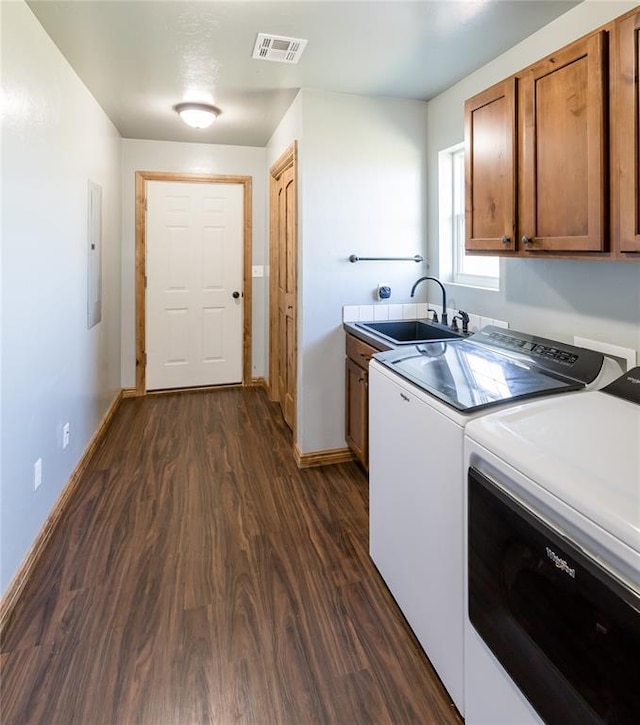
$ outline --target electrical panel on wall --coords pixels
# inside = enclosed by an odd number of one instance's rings
[[[101,321],[102,295],[101,254],[102,220],[102,187],[89,179],[88,184],[88,257],[87,280],[87,324],[88,330]]]

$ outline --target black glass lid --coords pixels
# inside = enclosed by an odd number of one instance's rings
[[[379,362],[459,411],[466,413],[511,400],[533,397],[539,395],[582,388],[583,384],[539,370],[535,366],[500,353],[484,345],[479,345],[469,341],[458,340],[446,342],[433,342],[379,353],[374,356]]]

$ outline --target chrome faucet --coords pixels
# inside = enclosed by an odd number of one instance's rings
[[[444,286],[439,279],[430,276],[426,276],[418,279],[412,287],[410,296],[414,297],[416,289],[420,283],[427,280],[431,280],[435,282],[440,286],[442,293],[442,307],[441,324],[448,326],[447,304],[446,291]]]

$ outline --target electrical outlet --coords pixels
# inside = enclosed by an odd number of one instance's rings
[[[70,438],[70,423],[66,423],[63,427],[62,438],[62,445],[63,449],[69,446]]]
[[[42,482],[42,458],[38,458],[34,465],[34,490],[38,489]]]

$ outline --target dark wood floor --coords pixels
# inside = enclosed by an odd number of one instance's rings
[[[250,723],[255,725],[457,723],[460,719],[368,557],[367,481],[355,463],[301,471],[293,463],[290,437],[275,407],[258,388],[157,395],[124,401],[75,498],[5,634],[2,645],[2,725],[90,725],[111,724],[188,725]]]

